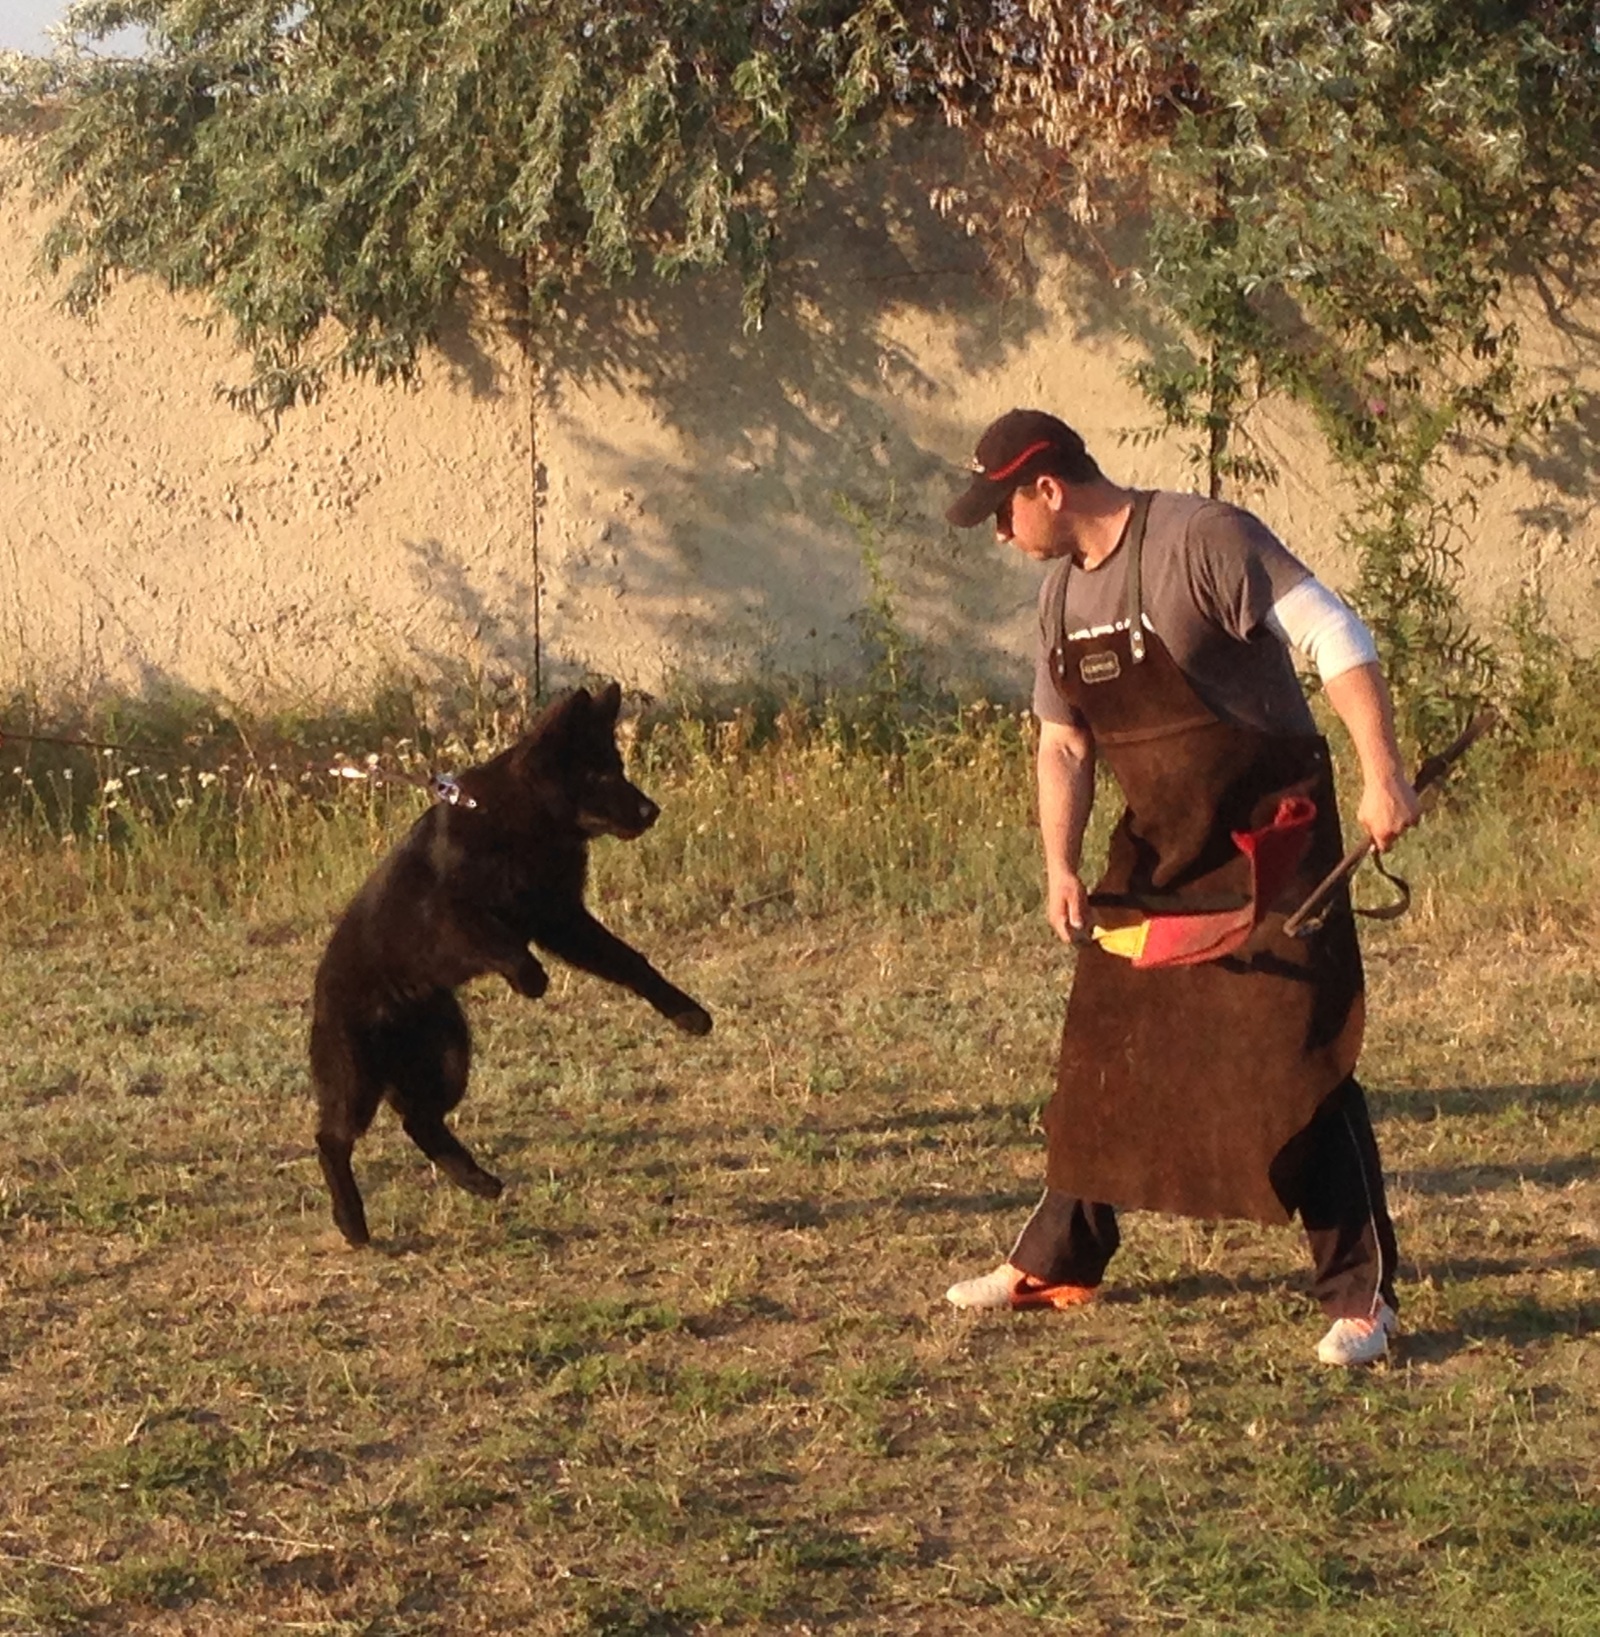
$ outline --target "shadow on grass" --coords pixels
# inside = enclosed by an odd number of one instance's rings
[[[1403,1332],[1395,1351],[1404,1362],[1439,1363],[1493,1340],[1519,1347],[1530,1346],[1559,1337],[1576,1339],[1592,1336],[1600,1324],[1600,1307],[1582,1302],[1543,1303],[1525,1299],[1504,1308],[1470,1308],[1460,1312],[1456,1326]]]
[[[1124,1285],[1112,1282],[1096,1300],[1102,1304],[1168,1302],[1182,1306],[1219,1300],[1242,1295],[1280,1295],[1294,1287],[1295,1270],[1287,1262],[1283,1270],[1259,1274],[1226,1274],[1210,1271],[1183,1272],[1166,1278],[1141,1280]],[[1291,1238],[1285,1241],[1286,1257],[1300,1253],[1301,1245]],[[1107,1278],[1116,1281],[1114,1270]]]
[[[828,1127],[836,1134],[865,1134],[931,1130],[964,1123],[993,1121],[1016,1122],[1026,1127],[1033,1120],[1040,1098],[1006,1102],[964,1103],[957,1107],[916,1110],[898,1110],[891,1114]]]
[[[1474,1195],[1511,1189],[1528,1182],[1551,1188],[1562,1188],[1600,1176],[1600,1156],[1582,1154],[1526,1163],[1476,1164],[1396,1171],[1392,1178],[1397,1187],[1428,1196],[1466,1198]]]
[[[559,1106],[539,1105],[541,1117],[552,1117],[564,1123],[553,1133],[561,1141],[599,1140],[621,1150],[667,1139],[679,1145],[727,1141],[748,1136],[770,1137],[786,1131],[804,1132],[827,1138],[853,1136],[907,1134],[904,1143],[893,1146],[908,1150],[926,1145],[915,1141],[911,1134],[935,1132],[954,1126],[1016,1125],[1024,1135],[1030,1135],[1040,1099],[1011,1102],[962,1103],[959,1107],[901,1110],[881,1116],[836,1122],[813,1114],[804,1114],[789,1125],[774,1120],[724,1121],[701,1125],[635,1118],[627,1125],[610,1124],[604,1114],[589,1120]],[[502,1150],[513,1151],[537,1140],[531,1135],[514,1133],[497,1140]],[[628,1093],[630,1107],[639,1103],[641,1093]]]
[[[710,1312],[688,1316],[684,1326],[694,1336],[703,1340],[728,1335],[754,1322],[789,1323],[796,1319],[793,1309],[762,1294],[746,1292],[719,1303]]]
[[[1600,1081],[1591,1077],[1526,1085],[1464,1086],[1389,1090],[1369,1087],[1374,1121],[1405,1119],[1426,1122],[1442,1118],[1501,1113],[1511,1109],[1544,1112],[1571,1110],[1600,1102]]]
[[[1022,1212],[1037,1204],[1038,1190],[1023,1192],[996,1192],[964,1195],[939,1192],[917,1192],[867,1200],[831,1200],[824,1202],[808,1198],[783,1198],[758,1201],[742,1206],[739,1213],[746,1222],[792,1229],[824,1227],[829,1224],[878,1214],[933,1213],[984,1214]]]
[[[1464,1257],[1429,1260],[1424,1268],[1416,1268],[1413,1273],[1426,1272],[1427,1276],[1440,1283],[1460,1284],[1479,1279],[1508,1279],[1534,1274],[1580,1269],[1600,1271],[1600,1246],[1578,1243],[1567,1250],[1550,1254],[1517,1258]]]

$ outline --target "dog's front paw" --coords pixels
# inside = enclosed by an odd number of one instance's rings
[[[669,1021],[676,1027],[684,1032],[699,1036],[703,1036],[711,1032],[713,1025],[711,1016],[704,1008],[690,1001],[683,1009],[677,1010],[669,1014]]]

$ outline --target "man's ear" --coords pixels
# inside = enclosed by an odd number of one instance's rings
[[[1053,512],[1058,512],[1063,509],[1066,499],[1066,487],[1062,480],[1052,474],[1046,473],[1035,479],[1034,485],[1040,497]]]

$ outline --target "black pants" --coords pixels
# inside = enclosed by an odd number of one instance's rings
[[[1331,1318],[1371,1316],[1378,1297],[1397,1309],[1394,1282],[1397,1243],[1385,1199],[1381,1166],[1364,1094],[1353,1076],[1326,1098],[1300,1140],[1306,1145],[1299,1171],[1299,1211],[1314,1263],[1313,1295]],[[1057,1189],[1048,1189],[1009,1255],[1010,1264],[1045,1282],[1097,1286],[1121,1241],[1115,1207],[1076,1198]]]

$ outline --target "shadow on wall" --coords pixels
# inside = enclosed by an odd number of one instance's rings
[[[385,664],[461,675],[533,668],[536,601],[547,688],[590,670],[639,684],[767,681],[808,691],[859,677],[872,665],[870,613],[890,612],[921,651],[927,678],[963,693],[1018,699],[1027,692],[1037,570],[995,547],[986,530],[953,531],[941,515],[981,424],[1010,403],[1042,401],[1095,429],[1094,446],[1114,475],[1127,467],[1105,432],[1140,413],[1137,393],[1106,399],[1126,351],[1155,351],[1172,339],[1087,246],[1038,233],[1037,282],[1013,287],[992,276],[984,248],[928,207],[929,182],[951,175],[960,152],[952,138],[912,141],[847,188],[824,194],[778,249],[773,307],[760,335],[742,333],[737,276],[719,271],[666,289],[646,279],[573,297],[531,339],[541,397],[530,418],[528,373],[509,347],[504,282],[439,338],[440,371],[494,410],[471,423],[503,449],[534,423],[541,495],[537,574],[521,501],[491,514],[457,486],[517,472],[513,461],[433,463],[423,427],[415,469],[444,513],[458,497],[457,522],[414,521],[409,541],[380,508],[328,529],[406,583],[367,598],[358,569],[346,610],[316,591],[287,596],[273,574],[287,548],[269,532],[264,572],[227,613],[205,606],[171,638],[141,637],[127,563],[91,541],[71,553],[85,678],[118,643],[140,675],[182,670],[190,634],[204,622],[221,635],[219,670],[248,694],[355,686]],[[1519,519],[1550,536],[1553,559],[1592,503],[1600,403],[1587,396],[1578,416],[1528,444],[1519,458],[1537,485]],[[1573,315],[1593,310],[1591,265],[1575,253],[1567,282],[1549,293],[1548,321],[1575,390],[1596,337]],[[263,514],[298,504],[305,486],[261,455],[257,496]],[[22,573],[10,603],[0,574],[0,648],[23,649]],[[1108,253],[1126,265],[1138,260],[1139,226],[1113,234]],[[341,491],[353,505],[367,484]]]
[[[1524,529],[1567,541],[1589,524],[1597,489],[1596,456],[1600,448],[1600,395],[1582,383],[1586,374],[1590,379],[1600,331],[1581,315],[1594,312],[1600,296],[1600,275],[1589,239],[1593,224],[1584,224],[1565,258],[1530,281],[1555,356],[1540,359],[1540,392],[1567,394],[1568,410],[1546,427],[1536,428],[1520,439],[1509,460],[1545,491],[1537,502],[1517,507],[1515,515]]]
[[[910,146],[874,172],[870,190],[828,195],[779,251],[773,304],[760,335],[740,330],[737,278],[724,271],[665,289],[646,281],[570,298],[535,340],[540,377],[542,618],[547,669],[592,668],[659,685],[663,678],[853,680],[870,664],[858,617],[875,594],[887,594],[933,678],[964,693],[1013,698],[1024,694],[1037,571],[996,549],[986,530],[952,531],[941,512],[961,480],[960,460],[988,415],[1015,402],[1044,402],[1077,419],[1073,403],[1052,400],[1074,384],[1074,348],[1102,354],[1090,391],[1117,372],[1113,352],[1157,353],[1177,338],[1112,278],[1104,258],[1066,236],[1044,246],[1045,284],[1007,286],[991,275],[985,251],[926,205],[928,180],[951,155]],[[1600,401],[1582,394],[1576,415],[1525,441],[1514,460],[1539,493],[1512,513],[1522,525],[1565,539],[1581,528],[1592,499]],[[1123,462],[1105,445],[1105,402],[1080,412],[1110,472]],[[1135,222],[1109,236],[1110,255],[1134,264],[1142,231]],[[1553,374],[1577,392],[1581,359]],[[1567,310],[1588,291],[1564,292]]]
[[[1554,490],[1560,499],[1523,512],[1522,520],[1529,525],[1570,533],[1586,519],[1596,492],[1596,453],[1600,448],[1600,396],[1580,385],[1580,372],[1595,359],[1600,330],[1585,316],[1594,313],[1600,293],[1600,262],[1596,259],[1595,223],[1585,220],[1577,224],[1563,254],[1530,279],[1542,317],[1565,356],[1545,366],[1558,388],[1573,393],[1573,412],[1527,442],[1514,458],[1534,477]]]
[[[430,611],[424,626],[404,632],[405,668],[502,692],[516,679],[531,677],[537,668],[536,623],[533,573],[518,573],[496,564],[488,568],[473,568],[463,552],[436,538],[402,541],[406,565],[418,603]]]
[[[1600,395],[1578,388],[1574,370],[1561,370],[1556,373],[1564,388],[1575,393],[1573,412],[1551,426],[1518,452],[1515,460],[1539,483],[1548,487],[1555,497],[1518,511],[1519,520],[1527,526],[1566,533],[1577,529],[1590,514],[1597,491],[1596,455],[1600,448]]]
[[[546,673],[594,668],[634,681],[760,679],[812,686],[857,678],[872,661],[858,617],[872,598],[887,599],[922,653],[929,677],[965,692],[1021,696],[1037,572],[998,553],[987,530],[953,531],[941,511],[964,477],[959,462],[992,410],[965,404],[963,382],[1000,379],[1053,319],[1047,302],[992,278],[984,251],[926,205],[927,169],[905,161],[880,167],[871,196],[838,192],[812,209],[808,232],[780,246],[773,302],[759,334],[743,333],[737,275],[725,270],[665,288],[642,279],[610,291],[571,296],[532,340],[539,377],[542,609]],[[524,665],[532,658],[528,633],[500,632],[500,657]],[[1110,334],[1117,324],[1109,305],[1093,305],[1077,321]],[[469,581],[457,583],[461,619],[478,622]],[[1041,389],[1037,376],[1018,380],[1010,401],[1032,401]],[[517,594],[531,624],[532,579]]]
[[[34,642],[31,618],[33,604],[54,590],[20,571],[13,551],[0,574],[0,660],[3,664],[3,685],[18,699],[48,698],[73,711],[104,694],[165,698],[186,685],[174,679],[173,639],[151,630],[129,614],[130,597],[119,585],[120,566],[102,540],[64,540],[47,534],[56,573],[74,584],[73,619],[64,639],[51,650]]]

